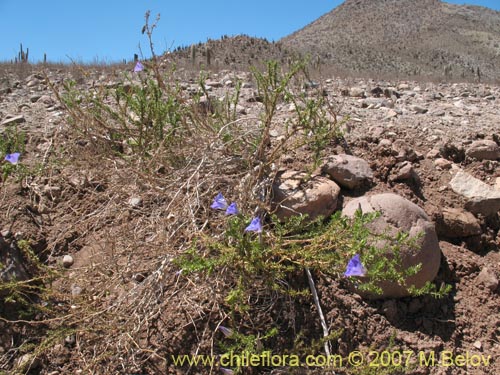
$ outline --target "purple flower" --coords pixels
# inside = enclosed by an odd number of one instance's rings
[[[235,202],[232,202],[227,208],[225,214],[228,215],[237,215],[239,212],[237,208],[237,206]]]
[[[253,231],[251,232],[261,233],[262,231],[262,227],[261,222],[259,217],[254,217],[256,218],[253,218],[250,224],[246,227],[244,231],[246,232]]]
[[[219,326],[218,329],[218,330],[222,332],[225,337],[231,337],[233,334],[233,330],[229,328],[223,326]]]
[[[8,154],[6,155],[4,160],[11,163],[11,164],[15,164],[14,165],[18,163],[20,155],[22,155],[18,152],[14,152],[16,153]]]
[[[136,72],[140,72],[144,70],[144,65],[139,61],[138,60],[135,66],[133,71]]]
[[[233,375],[234,373],[234,371],[230,369],[225,369],[227,368],[220,367],[221,374],[222,373],[226,375]]]
[[[365,276],[366,272],[366,270],[362,264],[360,258],[360,256],[361,255],[357,254],[352,257],[348,263],[346,270],[344,274],[345,277],[358,276]]]
[[[221,210],[225,210],[228,209],[228,205],[227,202],[223,196],[222,193],[218,193],[218,194],[215,198],[211,206],[209,206],[213,209]]]

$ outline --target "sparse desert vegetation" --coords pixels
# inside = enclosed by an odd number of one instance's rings
[[[110,66],[1,63],[0,100],[1,203],[0,270],[0,374],[373,374],[495,374],[499,373],[500,175],[500,116],[496,61],[483,62],[479,50],[470,52],[483,75],[458,76],[428,66],[432,42],[419,62],[419,81],[411,79],[413,67],[401,52],[401,64],[383,63],[386,52],[368,56],[363,48],[356,50],[355,38],[362,30],[350,30],[351,65],[336,65],[304,48],[304,35],[327,35],[317,27],[342,13],[372,15],[375,35],[391,29],[365,9],[392,10],[393,2],[350,1],[294,38],[275,43],[244,36],[229,37],[156,55],[151,41],[152,59]],[[414,8],[436,6],[470,24],[479,14],[486,17],[482,27],[466,34],[491,46],[497,13],[422,0]],[[410,38],[421,26],[413,18],[398,30]],[[340,74],[355,70],[368,77],[374,68],[376,79]],[[406,79],[380,79],[385,74],[406,75]],[[151,38],[152,28],[147,14],[144,32]],[[250,356],[261,359],[249,365]]]

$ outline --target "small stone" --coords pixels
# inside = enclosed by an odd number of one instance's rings
[[[385,130],[384,128],[379,126],[369,128],[368,134],[369,133],[373,138],[379,138],[384,134]]]
[[[223,84],[221,82],[212,80],[207,80],[205,84],[208,86],[215,88],[219,88],[223,86]]]
[[[430,115],[438,117],[441,117],[445,115],[445,111],[441,109],[437,109],[433,111],[430,114]]]
[[[76,344],[76,336],[75,334],[71,334],[71,335],[66,336],[64,340],[65,344],[69,346],[72,346]]]
[[[18,124],[26,122],[26,120],[23,115],[17,115],[19,116],[15,116],[5,119],[0,125],[1,126],[5,126],[9,125]]]
[[[28,82],[26,86],[30,88],[35,86],[39,84],[39,81],[37,79],[33,79],[29,81]]]
[[[442,158],[437,158],[434,162],[435,167],[438,169],[444,170],[448,170],[452,168],[453,163],[450,161],[446,159]]]
[[[330,176],[335,182],[344,187],[350,189],[354,189],[359,187],[364,184],[369,183],[373,178],[373,173],[368,163],[363,159],[350,155],[342,154],[340,155],[335,155],[327,159],[325,164],[323,165],[322,170]]]
[[[62,260],[63,267],[68,268],[69,268],[74,264],[74,260],[72,256],[70,255],[65,255]]]
[[[476,282],[483,285],[488,289],[493,292],[498,288],[499,284],[499,280],[495,273],[490,269],[488,267],[484,267],[479,274],[476,279]]]
[[[415,113],[420,114],[424,114],[428,112],[428,109],[424,107],[418,105],[415,105],[411,106],[411,108]]]
[[[385,119],[389,119],[394,118],[398,116],[398,114],[395,110],[391,109],[387,112]]]
[[[55,101],[53,98],[48,95],[42,95],[38,101],[39,102],[40,102],[47,106],[47,107],[54,106],[55,102]]]
[[[132,207],[133,208],[137,208],[141,206],[142,206],[142,198],[138,197],[131,197],[128,201],[128,205]]]
[[[41,98],[41,95],[39,94],[35,94],[30,97],[30,102],[35,103]]]
[[[481,341],[478,340],[473,343],[473,347],[479,350],[483,349],[482,348],[482,344]]]
[[[365,92],[362,88],[356,87],[351,87],[349,90],[349,94],[351,97],[364,98],[365,96]]]
[[[430,159],[434,159],[438,157],[440,153],[438,149],[432,149],[426,154],[426,158]]]
[[[387,139],[381,139],[378,144],[379,148],[389,148],[391,147],[393,142],[391,140]]]
[[[418,176],[410,162],[404,162],[397,166],[396,171],[390,178],[391,181],[397,181],[412,180],[417,181],[419,180]]]
[[[71,293],[73,297],[76,297],[80,295],[83,291],[84,290],[80,287],[76,285],[72,285],[71,288]]]

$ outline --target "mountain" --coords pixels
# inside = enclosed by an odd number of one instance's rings
[[[429,76],[456,78],[500,80],[500,12],[477,6],[449,4],[438,0],[348,0],[336,8],[300,30],[284,38],[280,41],[286,49],[310,55],[314,61],[353,73],[363,73]]]

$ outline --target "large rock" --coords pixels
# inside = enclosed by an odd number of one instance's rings
[[[420,207],[400,196],[392,193],[385,193],[369,196],[365,196],[351,200],[343,210],[343,214],[350,217],[354,215],[359,206],[364,213],[379,211],[382,215],[367,225],[375,233],[386,233],[390,235],[394,235],[401,231],[409,233],[410,238],[415,238],[415,247],[402,247],[400,255],[403,269],[421,264],[421,270],[415,275],[406,279],[407,286],[415,285],[418,289],[436,277],[440,265],[441,253],[434,226],[425,212]],[[383,282],[379,284],[383,291],[383,295],[365,295],[370,298],[395,298],[409,296],[407,289],[391,282]],[[382,241],[376,243],[376,246],[384,247],[386,243]]]
[[[500,159],[500,148],[494,141],[490,140],[477,140],[472,143],[469,147],[466,152],[466,156],[474,158],[478,160],[495,160]]]
[[[451,188],[458,194],[468,199],[465,208],[474,213],[488,216],[496,214],[500,209],[500,191],[465,172],[460,169],[450,182]]]
[[[436,220],[436,228],[438,235],[449,238],[459,238],[480,235],[482,232],[478,219],[469,212],[462,209],[452,208],[444,208],[441,217]]]
[[[336,182],[343,187],[350,189],[354,189],[371,181],[373,177],[373,173],[368,163],[362,159],[354,156],[343,154],[335,155],[327,159],[327,160],[323,166],[322,171],[326,173]]]
[[[296,215],[307,214],[311,220],[321,216],[329,216],[336,210],[340,187],[332,181],[325,177],[319,176],[313,176],[308,179],[308,175],[303,172],[288,170],[281,174],[273,185],[273,209],[280,220]]]

